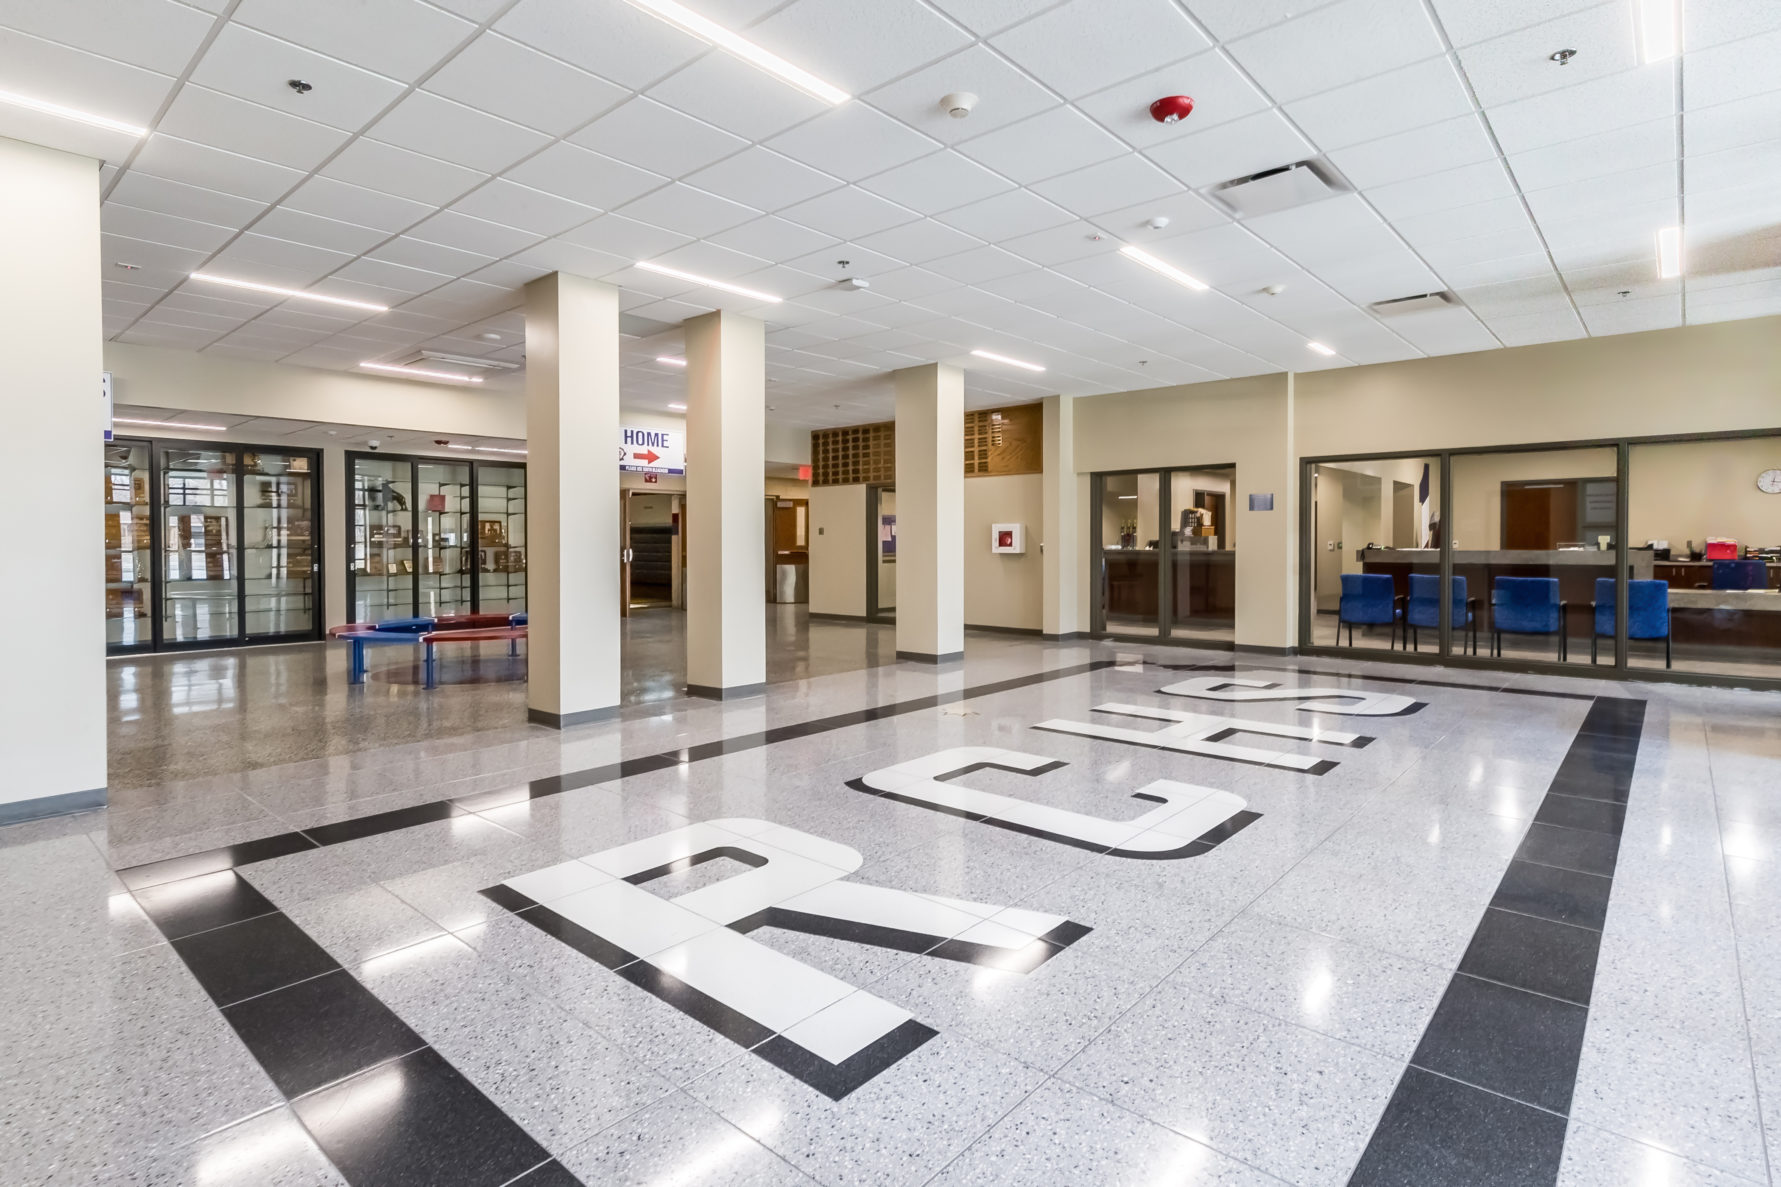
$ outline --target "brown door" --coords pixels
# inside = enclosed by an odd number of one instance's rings
[[[1575,482],[1541,482],[1521,484],[1503,484],[1501,547],[1507,550],[1554,550],[1561,541],[1573,541],[1577,535],[1578,513],[1578,491]]]

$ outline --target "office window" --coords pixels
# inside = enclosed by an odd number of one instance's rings
[[[1440,502],[1440,458],[1424,457],[1327,462],[1313,467],[1310,482],[1312,557],[1307,576],[1312,608],[1309,644],[1380,650],[1402,648],[1433,653],[1438,650],[1438,585],[1443,511]],[[1456,611],[1453,624],[1458,639],[1463,623]]]
[[[1781,676],[1781,436],[1741,439],[1632,445],[1629,458],[1628,527],[1631,579],[1627,619],[1629,667],[1770,679]],[[1598,616],[1598,630],[1614,626],[1612,610]],[[1600,645],[1611,654],[1612,644],[1604,637]]]

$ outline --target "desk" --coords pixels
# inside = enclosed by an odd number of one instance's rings
[[[1235,550],[1184,549],[1172,551],[1172,620],[1179,625],[1209,626],[1235,624]],[[1131,619],[1157,621],[1159,610],[1159,572],[1165,553],[1160,549],[1107,549],[1103,550],[1104,581],[1106,614],[1110,620]]]
[[[1566,633],[1573,637],[1586,637],[1594,630],[1591,604],[1595,597],[1595,579],[1615,577],[1615,553],[1611,550],[1454,550],[1453,575],[1467,579],[1466,597],[1478,599],[1480,630],[1490,630],[1490,601],[1496,577],[1553,577],[1559,580],[1559,598],[1567,603]],[[1364,573],[1387,573],[1393,577],[1395,593],[1408,597],[1408,578],[1411,572],[1433,574],[1439,573],[1439,549],[1362,549],[1357,552]],[[1629,552],[1629,567],[1634,580],[1652,577],[1652,552]]]
[[[1713,561],[1654,561],[1652,574],[1656,579],[1666,581],[1673,591],[1693,589],[1697,586],[1710,586]],[[1781,564],[1770,563],[1766,567],[1768,589],[1781,591]]]

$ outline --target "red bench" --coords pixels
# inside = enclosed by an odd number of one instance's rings
[[[425,645],[425,688],[430,690],[436,688],[436,646],[443,643],[467,643],[505,640],[509,642],[509,656],[517,656],[519,641],[527,638],[527,627],[522,625],[460,629],[450,629],[430,631],[419,636],[419,641]]]

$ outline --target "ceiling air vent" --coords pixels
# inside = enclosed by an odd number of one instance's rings
[[[1220,183],[1211,189],[1211,193],[1240,216],[1252,216],[1270,213],[1302,205],[1332,196],[1337,192],[1316,166],[1309,162],[1300,162]]]
[[[427,349],[421,349],[398,361],[400,366],[425,366],[432,363],[442,363],[487,370],[519,370],[520,364],[507,361],[475,356],[467,356]]]
[[[1368,307],[1380,316],[1395,316],[1444,308],[1457,303],[1451,292],[1441,291],[1385,300],[1373,303]]]

